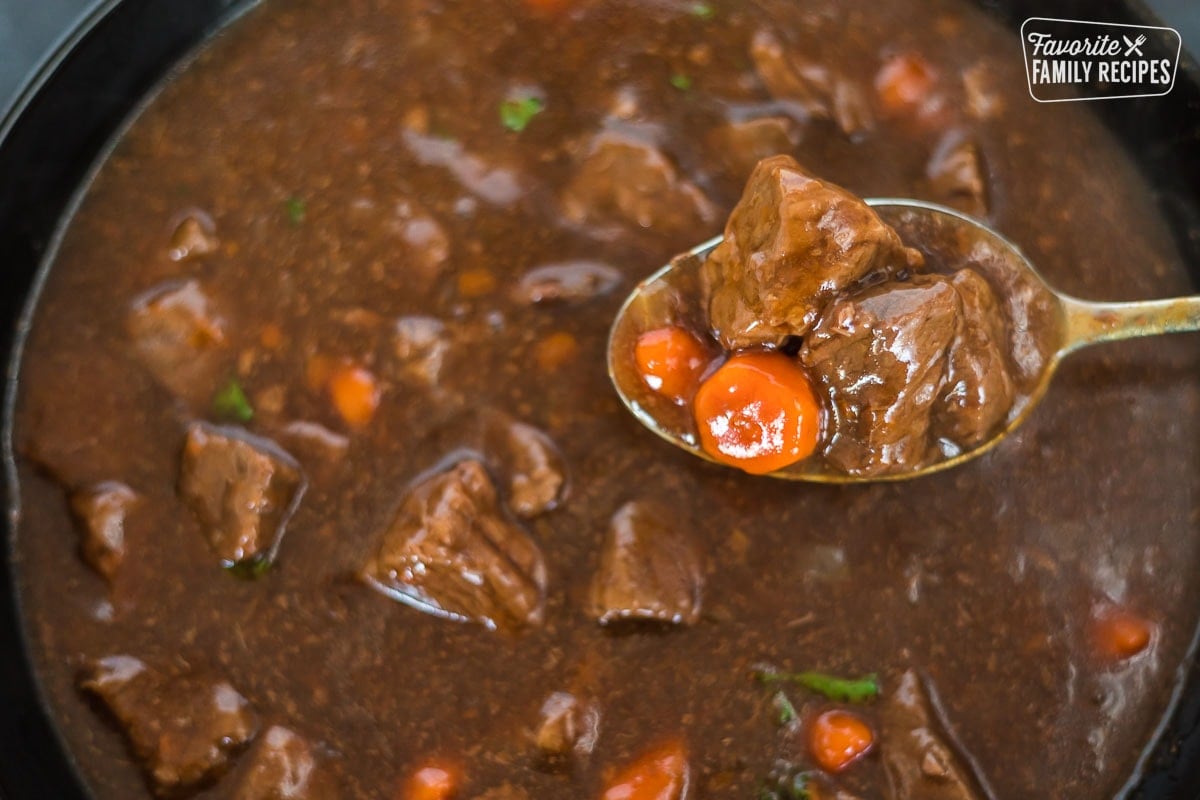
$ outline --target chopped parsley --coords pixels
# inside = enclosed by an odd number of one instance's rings
[[[500,106],[499,113],[502,124],[508,129],[515,132],[521,132],[526,128],[533,118],[544,110],[545,106],[544,101],[537,97],[529,96],[521,98],[510,98],[503,101]]]
[[[781,725],[786,725],[798,718],[798,714],[794,706],[783,691],[779,691],[772,697],[772,704],[778,713],[778,720]]]
[[[768,668],[759,668],[755,674],[757,679],[766,684],[771,685],[783,682],[794,683],[837,702],[858,703],[868,702],[876,699],[880,692],[880,685],[877,675],[871,674],[858,679],[845,679],[818,672],[784,673]]]
[[[686,92],[692,88],[693,82],[689,76],[683,73],[676,73],[671,76],[670,82],[673,87],[681,91]]]
[[[811,787],[812,773],[808,771],[803,771],[792,773],[772,781],[762,788],[758,796],[758,800],[813,800],[813,792]]]
[[[284,208],[286,214],[292,225],[298,226],[304,222],[306,215],[306,203],[302,198],[295,196],[291,196],[285,201]]]
[[[694,2],[690,7],[690,13],[694,16],[703,20],[708,20],[713,18],[715,14],[715,10],[712,5],[706,2]]]
[[[253,419],[255,412],[242,387],[236,379],[231,379],[226,386],[221,389],[214,395],[212,403],[213,410],[217,416],[228,420],[246,423]]]
[[[238,579],[247,580],[255,580],[268,572],[272,565],[271,558],[264,556],[256,557],[226,565],[226,571]]]

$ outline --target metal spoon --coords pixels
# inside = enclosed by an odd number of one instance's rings
[[[1017,246],[978,220],[939,205],[911,199],[866,199],[884,221],[896,229],[905,243],[922,251],[930,265],[942,264],[951,269],[969,265],[989,278],[998,291],[1011,323],[1011,345],[1019,394],[1003,423],[991,437],[967,451],[942,442],[942,458],[915,470],[877,475],[852,475],[833,468],[816,455],[770,474],[777,478],[828,483],[845,483],[904,480],[948,469],[974,458],[993,448],[1026,419],[1048,388],[1058,364],[1068,354],[1087,345],[1149,335],[1200,330],[1200,296],[1148,301],[1107,303],[1083,301],[1052,290]],[[637,285],[621,307],[612,326],[608,347],[608,369],[613,384],[626,407],[649,429],[678,447],[707,460],[714,460],[700,448],[690,410],[650,391],[637,370],[632,354],[638,335],[648,330],[677,322],[701,331],[708,328],[700,303],[699,266],[723,238],[718,236],[681,255]]]

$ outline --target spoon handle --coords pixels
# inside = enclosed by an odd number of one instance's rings
[[[1159,334],[1200,330],[1200,295],[1159,300],[1127,302],[1092,302],[1064,296],[1062,300],[1066,323],[1065,345],[1060,353],[1065,354],[1091,344]]]

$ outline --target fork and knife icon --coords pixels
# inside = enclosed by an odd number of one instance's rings
[[[1127,57],[1136,52],[1139,57],[1145,57],[1140,48],[1147,40],[1146,35],[1139,35],[1135,41],[1131,41],[1127,36],[1121,35],[1126,46],[1126,50],[1124,54]]]

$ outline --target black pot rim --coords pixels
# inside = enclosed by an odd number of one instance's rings
[[[125,99],[124,109],[115,123],[110,117],[106,134],[94,149],[47,230],[28,238],[36,265],[7,319],[0,319],[0,346],[6,367],[0,424],[0,449],[6,536],[0,554],[0,706],[7,709],[0,717],[0,800],[30,800],[51,795],[64,800],[91,796],[57,723],[50,715],[42,680],[33,666],[28,648],[27,619],[21,608],[13,554],[21,507],[12,428],[18,378],[25,337],[63,231],[93,176],[125,129],[181,64],[186,64],[209,36],[255,5],[259,0],[192,0],[204,22],[177,34],[182,45],[167,48],[149,79],[138,82],[137,96]],[[1199,627],[1184,662],[1177,667],[1179,679],[1168,709],[1140,763],[1139,774],[1120,792],[1119,797],[1167,800],[1194,800],[1200,788],[1200,666],[1197,662],[1200,633]],[[37,104],[56,91],[56,81],[93,36],[103,35],[106,21],[137,3],[153,5],[155,0],[100,0],[59,37],[0,114],[0,165]],[[1177,204],[1168,196],[1163,210],[1176,234],[1186,263],[1200,266],[1200,129],[1197,125],[1186,168],[1174,171],[1181,199]],[[1200,67],[1188,52],[1182,53],[1175,85],[1188,95],[1179,104],[1194,115],[1200,112]],[[1024,18],[1045,12],[1040,0],[977,0],[1015,27]],[[1163,24],[1142,0],[1117,0],[1104,16],[1115,22]],[[1130,146],[1136,135],[1128,108],[1117,110],[1114,103],[1101,103],[1100,114]],[[1084,18],[1094,19],[1102,11],[1087,0],[1073,0]],[[0,218],[0,247],[7,242],[6,219]],[[1189,155],[1187,143],[1176,143],[1174,155]],[[1151,166],[1166,176],[1171,160]],[[12,275],[2,274],[0,282],[10,282]],[[6,207],[0,188],[0,212]]]

